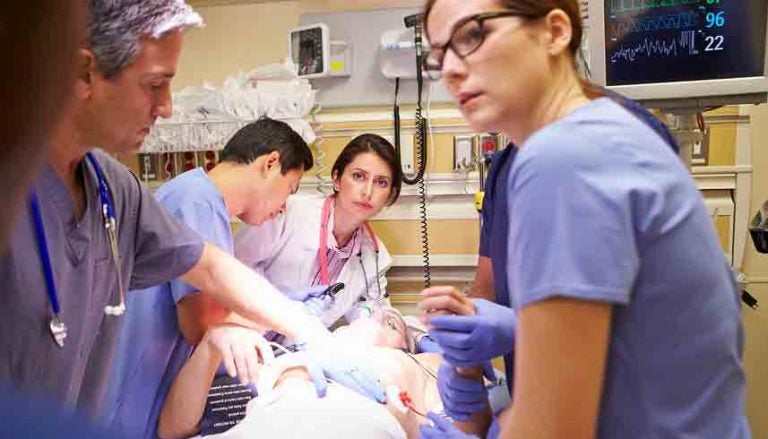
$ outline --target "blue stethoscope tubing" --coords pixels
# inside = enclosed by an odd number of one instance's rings
[[[42,220],[42,216],[40,212],[39,201],[35,190],[33,189],[31,194],[30,201],[37,240],[36,241],[43,268],[45,282],[49,301],[55,318],[59,318],[61,311],[54,279],[50,256],[48,251],[46,235]]]
[[[48,244],[37,194],[33,188],[30,197],[30,204],[36,236],[36,242],[43,270],[47,293],[53,315],[50,324],[50,329],[58,346],[63,347],[63,340],[66,336],[67,329],[61,317],[61,308],[58,296]],[[122,273],[117,238],[117,227],[114,206],[108,185],[102,169],[90,152],[85,156],[94,169],[98,182],[102,214],[114,265],[117,276],[117,280],[120,297],[120,302],[116,305],[107,305],[104,310],[106,315],[121,316],[125,310],[125,296],[122,279]]]
[[[96,173],[99,186],[99,190],[105,229],[107,233],[107,239],[109,243],[114,266],[116,271],[119,294],[119,303],[116,305],[106,305],[104,310],[105,314],[115,316],[120,316],[124,314],[126,308],[125,301],[125,292],[123,284],[117,236],[117,227],[113,201],[111,197],[109,187],[102,169],[90,152],[85,155],[92,165]]]

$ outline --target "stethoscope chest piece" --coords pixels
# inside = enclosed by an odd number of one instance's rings
[[[64,342],[67,336],[67,328],[63,321],[59,317],[58,315],[54,315],[50,320],[49,325],[49,329],[57,346],[60,348],[64,348]]]
[[[111,316],[121,316],[126,312],[126,307],[124,301],[122,301],[116,305],[106,305],[104,309],[105,314]]]

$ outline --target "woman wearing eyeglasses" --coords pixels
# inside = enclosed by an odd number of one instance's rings
[[[456,421],[454,425],[435,418],[435,427],[423,428],[423,437],[465,437],[457,428],[482,435],[518,438],[659,438],[663,437],[742,438],[751,435],[744,414],[744,376],[741,363],[742,331],[736,287],[701,197],[689,173],[658,133],[579,76],[574,66],[583,30],[577,0],[428,0],[424,25],[432,48],[425,68],[439,74],[465,117],[477,132],[504,132],[517,147],[504,189],[506,236],[492,237],[506,243],[506,265],[494,267],[495,283],[503,282],[510,308],[483,300],[470,300],[451,287],[434,287],[421,293],[432,336],[441,346],[451,365],[440,369],[439,386],[446,411]],[[483,385],[466,377],[465,370],[507,353],[514,353],[513,403],[491,423]]]

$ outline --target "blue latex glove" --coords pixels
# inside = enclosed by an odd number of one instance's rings
[[[311,357],[306,361],[306,367],[312,380],[314,385],[315,385],[318,397],[322,398],[326,395],[327,391],[327,383],[324,372],[320,364]]]
[[[427,334],[424,334],[417,339],[416,344],[417,353],[438,353],[442,354],[442,350],[438,344]]]
[[[327,285],[319,285],[288,291],[284,291],[283,294],[291,300],[305,302],[310,299],[319,297],[323,293],[330,287]]]
[[[326,310],[329,309],[333,302],[333,298],[329,296],[322,296],[314,297],[310,294],[314,294],[313,290],[307,289],[301,291],[308,292],[305,296],[305,300],[303,300],[304,310],[309,314],[319,318],[322,317]],[[270,341],[276,342],[280,344],[285,344],[285,337],[281,334],[275,331],[270,330],[265,333],[265,338]],[[326,290],[324,289],[317,294],[320,294]],[[300,294],[296,296],[300,298]]]
[[[323,341],[316,341],[305,345],[305,349],[308,354],[322,369],[326,378],[380,403],[386,403],[386,394],[373,368],[367,365],[370,360],[353,350],[346,349],[335,340],[324,339]]]
[[[487,434],[486,439],[498,439],[500,435],[500,426],[497,417],[494,417]]]
[[[333,303],[333,298],[329,296],[321,296],[319,297],[312,297],[303,302],[305,310],[310,314],[320,318],[330,307]]]
[[[476,316],[434,316],[429,319],[430,326],[429,335],[442,349],[445,360],[457,367],[467,367],[478,365],[510,352],[514,349],[514,338],[516,327],[516,318],[514,310],[483,299],[472,299],[476,309]]]
[[[423,424],[420,427],[421,439],[478,439],[477,436],[467,434],[461,431],[449,420],[445,419],[433,412],[427,413],[427,418],[431,421],[433,425]]]
[[[488,399],[488,392],[483,382],[479,382],[459,375],[455,367],[443,361],[438,370],[437,388],[446,414],[454,420],[464,421],[469,419],[473,414],[481,411],[490,409],[490,405]]]

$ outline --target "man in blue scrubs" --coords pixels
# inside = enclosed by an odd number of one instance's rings
[[[297,190],[303,172],[311,168],[313,163],[311,151],[301,137],[285,123],[265,118],[244,127],[230,140],[220,154],[220,163],[206,175],[202,167],[183,173],[162,186],[156,193],[157,198],[168,211],[207,240],[233,255],[234,250],[229,218],[236,217],[248,224],[259,225],[282,210],[287,197]],[[199,292],[195,288],[177,279],[170,282],[130,294],[127,314],[118,349],[107,408],[107,420],[113,430],[128,433],[129,437],[156,438],[158,417],[172,382],[188,358],[201,334],[195,332],[194,311],[187,296]]]

